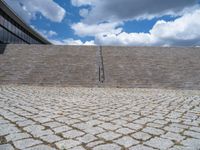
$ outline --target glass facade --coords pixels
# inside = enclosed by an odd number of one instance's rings
[[[40,40],[36,37],[35,37],[29,32],[23,28],[23,27],[16,23],[16,22],[0,9],[0,43],[3,44],[10,44],[8,43],[17,44],[46,44]]]

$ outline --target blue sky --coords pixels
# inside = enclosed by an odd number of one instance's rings
[[[200,46],[200,18],[200,9],[198,0],[170,0],[166,1],[160,0],[114,0],[110,1],[106,0],[5,0],[12,9],[22,18],[36,30],[54,44],[86,45],[115,45],[138,46]]]

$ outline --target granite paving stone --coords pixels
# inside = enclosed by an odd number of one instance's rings
[[[121,147],[117,145],[113,144],[103,144],[105,145],[101,145],[94,147],[94,150],[121,150]]]
[[[173,140],[179,142],[186,138],[186,137],[176,133],[170,132],[168,132],[160,137],[165,138]]]
[[[183,134],[187,136],[190,136],[191,137],[200,139],[200,133],[199,132],[189,131],[185,131]]]
[[[79,137],[85,134],[84,132],[76,130],[72,130],[68,131],[61,134],[66,138],[74,138]]]
[[[45,135],[47,136],[42,136],[39,138],[49,143],[58,142],[56,141],[61,141],[62,139],[62,138],[56,135]]]
[[[57,127],[52,129],[55,133],[60,133],[65,132],[71,130],[72,130],[72,128],[66,125],[64,126]]]
[[[102,138],[109,141],[117,138],[121,136],[122,135],[111,131],[109,131],[98,135],[96,135],[100,138]]]
[[[200,149],[200,108],[200,92],[193,90],[177,90],[151,89],[99,88],[65,87],[49,86],[9,85],[0,85],[0,149],[10,149],[44,150],[48,149],[51,150],[55,149],[78,150],[86,149],[97,150],[126,150],[138,150],[167,149],[172,150],[176,149],[187,150],[196,150]]]
[[[172,145],[173,147],[173,142],[170,140],[156,137],[152,139],[151,139],[143,144],[156,148],[161,149],[167,149],[171,147]]]
[[[94,135],[105,132],[105,130],[99,127],[91,127],[84,130],[84,131],[90,134]]]
[[[13,133],[15,134],[10,134],[6,136],[6,140],[9,142],[10,141],[14,141],[26,138],[29,138],[31,136],[29,134],[25,133]]]
[[[75,147],[81,144],[81,142],[70,139],[69,140],[65,140],[55,143],[58,148],[62,150],[63,150]]]
[[[142,145],[138,145],[136,146],[130,147],[129,150],[156,150],[153,148]]]
[[[2,144],[4,145],[0,145],[0,150],[14,150],[13,146],[10,144]]]
[[[128,128],[121,128],[117,130],[116,131],[116,132],[127,135],[128,134],[136,132],[134,131],[136,130],[132,130]]]
[[[85,148],[81,146],[76,146],[78,147],[71,148],[68,150],[87,150]]]
[[[129,136],[125,136],[123,137],[118,139],[113,142],[115,142],[119,144],[120,145],[125,146],[123,147],[127,148],[133,145],[139,144],[139,141],[135,140]]]
[[[200,140],[199,139],[187,138],[187,139],[181,142],[181,144],[187,147],[188,147],[192,148],[196,150],[196,149],[200,149]]]
[[[14,146],[19,149],[24,149],[35,145],[43,143],[41,141],[30,138],[28,139],[24,139],[13,142]]]
[[[81,137],[77,138],[77,140],[82,141],[80,142],[87,143],[91,142],[98,139],[94,136],[89,134],[88,134],[86,135],[85,135]]]
[[[96,141],[88,143],[86,146],[90,148],[95,147],[97,145],[99,145],[104,143],[106,142],[102,141],[98,140],[100,141]]]
[[[137,132],[131,135],[131,136],[135,138],[136,139],[144,141],[150,139],[152,136],[146,133],[142,132]]]
[[[56,149],[51,147],[47,145],[36,145],[38,146],[29,147],[31,148],[26,148],[26,150],[56,150]]]
[[[154,135],[160,135],[164,134],[164,131],[163,130],[151,127],[147,127],[145,128],[141,131]]]

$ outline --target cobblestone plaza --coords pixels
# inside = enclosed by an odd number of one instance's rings
[[[101,0],[70,0],[66,1],[58,0],[14,0],[0,0],[0,150],[200,150],[200,33],[200,21],[196,18],[200,18],[200,0],[176,0],[172,1],[152,0],[115,0],[111,1]]]
[[[200,92],[192,90],[178,90],[144,89],[130,89],[100,88],[80,88],[37,86],[13,85],[0,85],[0,149],[3,150],[25,149],[30,150],[48,150],[59,149],[82,150],[86,149],[103,150],[146,150],[159,149],[182,150],[200,150]]]

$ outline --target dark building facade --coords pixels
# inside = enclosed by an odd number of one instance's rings
[[[3,0],[0,0],[0,44],[51,44],[49,41],[44,38],[39,34],[35,31],[20,18],[11,10]]]

